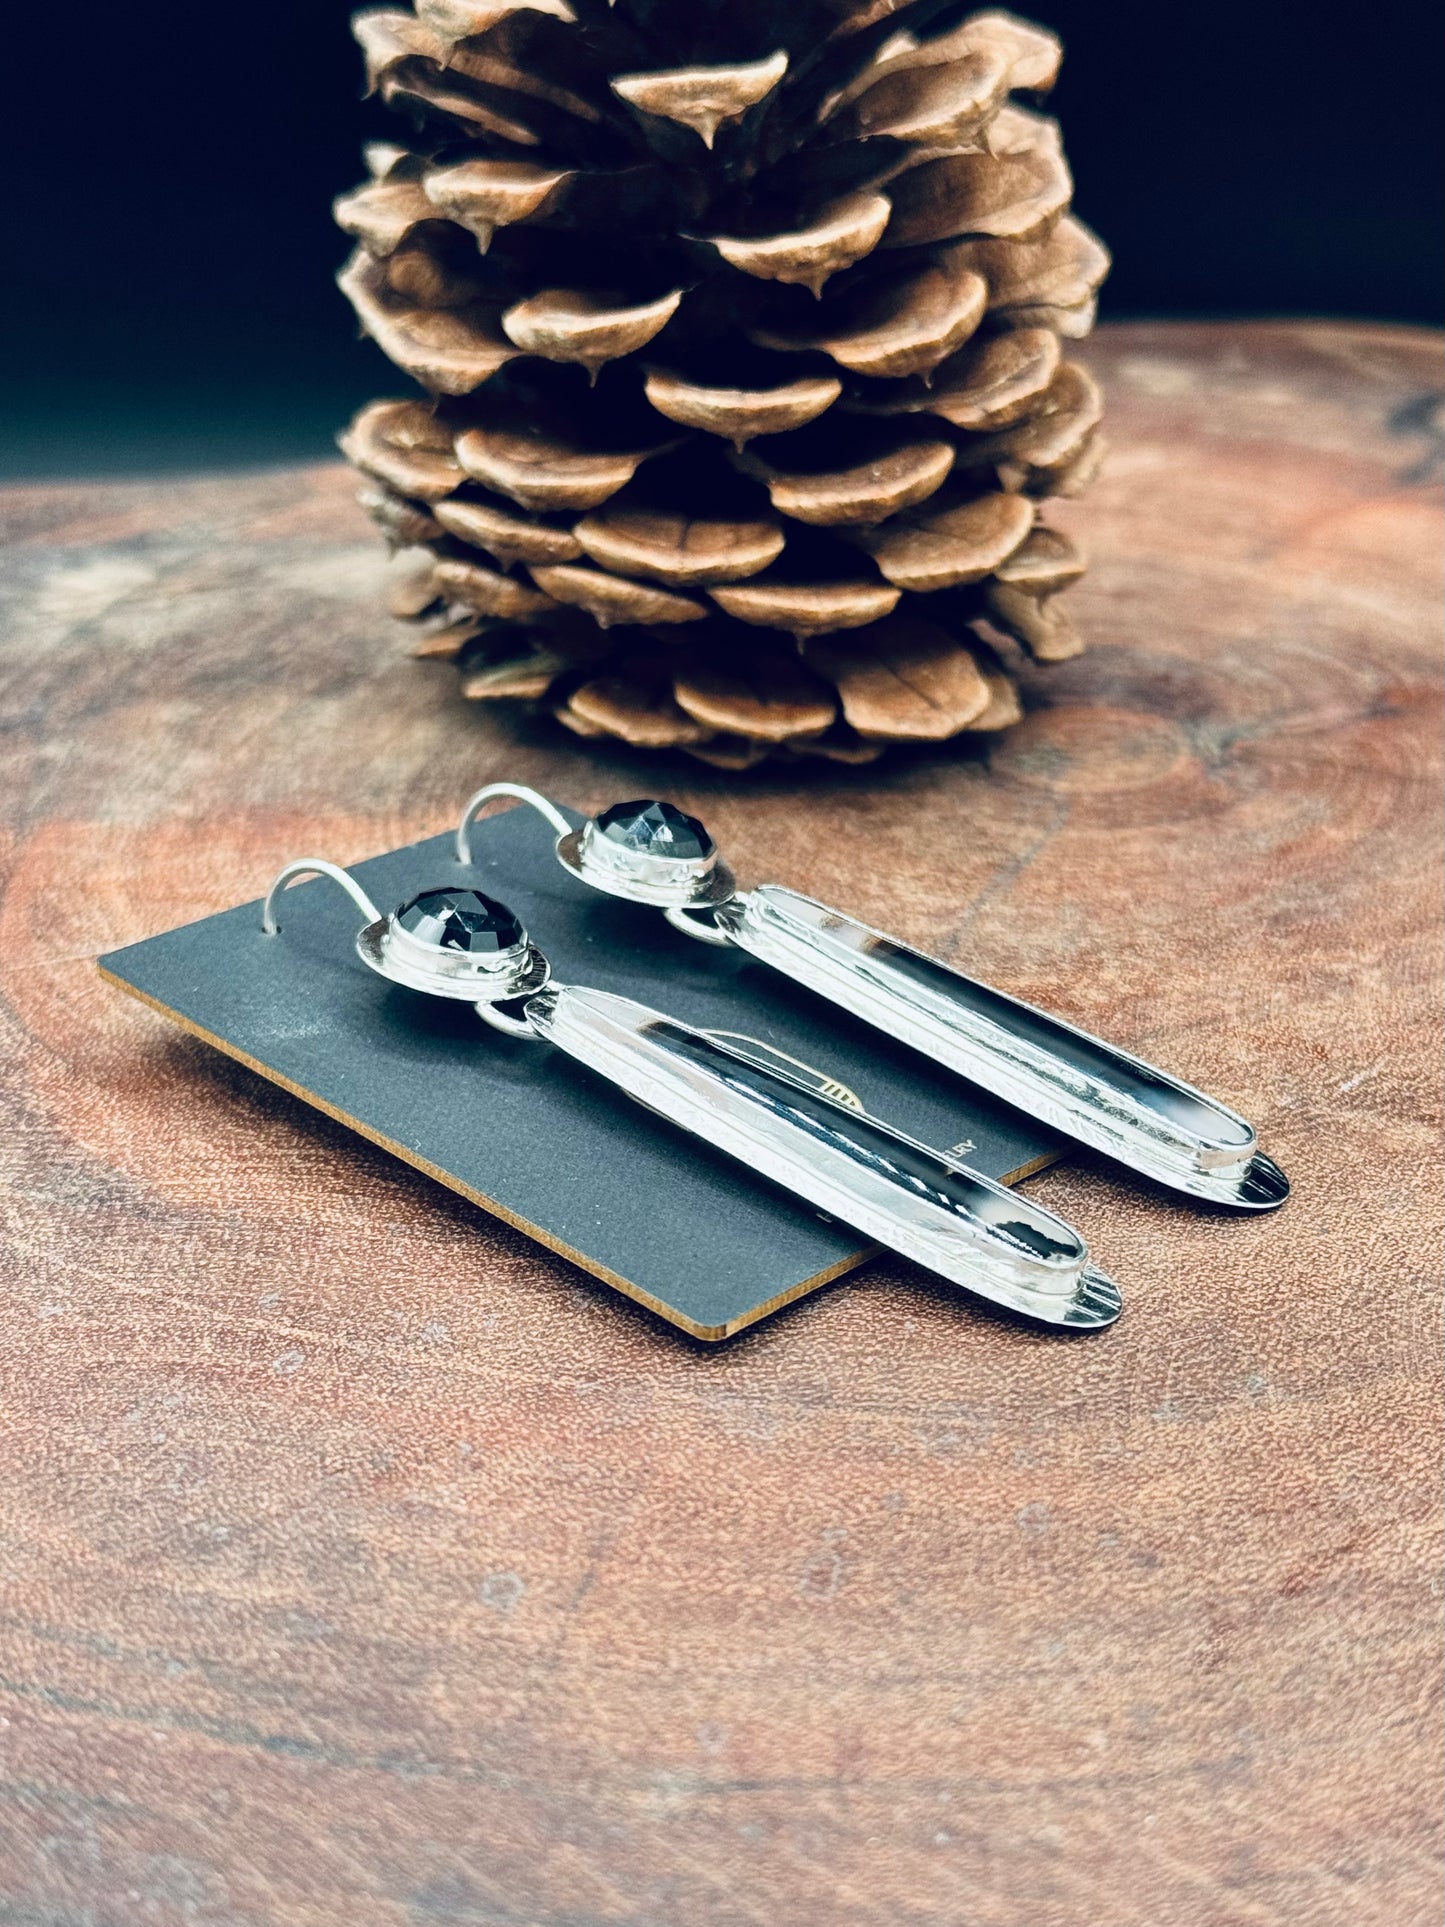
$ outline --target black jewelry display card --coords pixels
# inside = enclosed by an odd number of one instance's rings
[[[538,1042],[511,1040],[483,1026],[468,1004],[429,998],[378,978],[355,955],[358,911],[331,881],[296,884],[280,898],[280,935],[263,934],[258,900],[101,957],[102,974],[190,1031],[560,1253],[701,1340],[719,1341],[863,1262],[877,1247],[632,1101],[578,1063]],[[435,837],[349,867],[384,913],[426,888],[472,884],[512,906],[551,961],[555,978],[622,993],[694,1025],[753,1036],[842,1081],[876,1114],[931,1145],[962,1148],[976,1170],[1009,1184],[1056,1160],[1061,1141],[1039,1125],[738,952],[703,945],[669,927],[656,910],[597,895],[560,868],[546,824],[521,807],[473,826],[474,867],[457,863],[451,836]]]

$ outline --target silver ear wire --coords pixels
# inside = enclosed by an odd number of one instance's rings
[[[265,899],[262,914],[262,928],[269,937],[279,934],[279,923],[275,913],[275,906],[280,895],[290,884],[307,876],[318,876],[334,882],[346,892],[368,923],[380,921],[381,914],[364,890],[348,872],[326,860],[305,858],[288,863],[275,878]]]
[[[509,797],[527,804],[547,820],[559,838],[569,836],[572,827],[566,818],[545,796],[525,786],[504,782],[485,785],[473,795],[465,806],[456,836],[457,861],[469,867],[472,863],[470,840],[471,825],[483,807],[496,798]]]

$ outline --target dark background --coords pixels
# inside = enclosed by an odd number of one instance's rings
[[[5,116],[9,284],[0,307],[0,471],[57,474],[288,458],[326,453],[332,432],[366,396],[408,387],[356,331],[330,279],[346,250],[328,215],[331,197],[360,178],[359,144],[389,119],[360,96],[360,58],[347,33],[347,0],[297,0],[272,8],[198,9],[193,0],[120,7],[92,0],[91,12],[20,9],[5,24],[10,81]],[[1054,102],[1077,179],[1077,209],[1113,247],[1117,265],[1104,293],[1106,316],[1302,314],[1436,321],[1439,305],[1440,0],[1386,0],[1346,18],[1290,0],[1240,0],[1169,11],[1106,0],[1056,0],[1021,9],[1062,32],[1068,55]]]

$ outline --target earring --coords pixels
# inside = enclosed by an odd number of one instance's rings
[[[576,827],[551,801],[524,786],[498,783],[481,788],[468,802],[457,833],[458,857],[470,865],[471,826],[479,811],[493,798],[511,796],[543,814],[556,834],[556,855],[570,874],[604,893],[660,909],[673,927],[708,943],[742,950],[1051,1127],[1163,1184],[1202,1200],[1252,1211],[1275,1209],[1288,1197],[1289,1180],[1259,1148],[1254,1129],[1231,1109],[1141,1059],[978,981],[840,912],[780,885],[766,884],[742,893],[703,824],[665,801],[641,800],[616,805]]]
[[[261,922],[268,936],[281,934],[276,910],[285,887],[307,875],[323,876],[344,889],[365,920],[355,939],[358,958],[370,969],[413,992],[472,1002],[483,1022],[513,1037],[550,1043],[632,1098],[803,1199],[956,1285],[1050,1325],[1092,1330],[1111,1324],[1123,1307],[1118,1287],[1090,1262],[1083,1238],[1055,1215],[869,1115],[845,1088],[759,1041],[697,1029],[626,997],[552,980],[547,960],[509,908],[477,890],[452,888],[424,891],[385,916],[348,872],[321,859],[302,859],[284,866],[265,898]]]

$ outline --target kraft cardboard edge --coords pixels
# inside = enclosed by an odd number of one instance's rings
[[[705,1343],[718,1344],[855,1269],[877,1255],[883,1247],[872,1243],[721,1325],[707,1326],[691,1320],[641,1287],[457,1178],[410,1148],[367,1125],[120,976],[98,958],[97,968],[102,978],[216,1050],[373,1143],[633,1300],[676,1328]],[[1045,1153],[1004,1175],[999,1182],[1014,1185],[1057,1162],[1064,1152]]]

